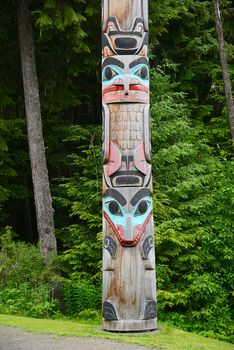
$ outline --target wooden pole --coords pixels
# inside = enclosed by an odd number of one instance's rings
[[[148,0],[102,0],[103,10],[102,22],[103,38],[102,83],[103,121],[103,230],[104,234],[103,249],[103,329],[110,331],[139,331],[156,329],[156,292],[155,269],[154,234],[152,210],[152,195],[151,164],[149,126],[149,72],[147,52],[148,40]]]

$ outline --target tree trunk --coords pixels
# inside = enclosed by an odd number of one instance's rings
[[[229,123],[231,135],[232,143],[232,149],[234,153],[234,106],[233,101],[231,84],[228,69],[226,53],[224,40],[222,22],[220,13],[219,2],[218,0],[213,0],[214,7],[215,11],[215,19],[217,36],[219,47],[220,61],[221,65],[224,84],[224,87],[227,104]]]
[[[21,61],[26,113],[30,159],[32,175],[37,221],[37,226],[39,238],[40,249],[41,253],[47,260],[51,252],[56,252],[56,240],[54,232],[54,227],[52,201],[49,185],[49,181],[45,155],[45,151],[42,128],[39,93],[36,69],[34,48],[32,27],[30,21],[30,13],[25,0],[18,0],[18,26]]]

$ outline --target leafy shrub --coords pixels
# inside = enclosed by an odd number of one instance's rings
[[[78,315],[79,318],[92,321],[99,321],[100,319],[101,313],[99,311],[95,310],[92,310],[89,309],[81,311]]]
[[[77,149],[76,153],[71,154],[69,157],[71,164],[72,173],[69,178],[62,178],[57,197],[54,198],[55,202],[64,207],[67,211],[67,216],[71,216],[69,225],[61,229],[57,230],[57,235],[63,243],[65,248],[59,259],[62,270],[66,273],[69,278],[74,279],[82,277],[100,279],[101,271],[102,236],[101,232],[102,228],[102,217],[101,204],[102,198],[101,194],[102,188],[102,176],[101,147],[101,128],[96,125],[88,125],[82,126],[76,125],[71,128],[71,134],[65,141]]]
[[[153,71],[151,80],[152,94],[151,104],[152,126],[152,146],[153,150],[152,161],[154,176],[154,208],[156,220],[156,240],[157,276],[159,315],[160,319],[188,331],[192,331],[224,340],[233,341],[232,334],[233,304],[232,300],[233,282],[233,251],[234,196],[233,187],[233,163],[218,159],[212,155],[211,149],[202,135],[200,126],[192,124],[189,118],[189,106],[183,94],[176,92],[168,77],[159,71]]]
[[[37,247],[26,243],[13,241],[14,232],[8,227],[1,231],[0,244],[1,242],[0,252],[0,313],[19,314],[34,317],[49,317],[55,314],[59,310],[58,305],[58,301],[52,297],[54,287],[59,278],[52,268],[55,260],[51,259],[49,266],[46,265]]]
[[[18,314],[31,317],[40,318],[47,318],[53,315],[58,312],[58,301],[49,297],[50,293],[50,286],[45,284],[40,286],[37,290],[33,289],[29,283],[26,282],[21,284],[16,288],[14,287],[7,287],[0,290],[0,313],[13,314]]]
[[[55,260],[52,256],[48,265],[46,265],[42,256],[39,251],[38,247],[24,242],[18,242],[13,240],[14,234],[10,227],[8,227],[1,231],[2,234],[0,238],[0,283],[1,287],[6,287],[9,285],[17,287],[22,283],[27,282],[31,284],[32,288],[37,288],[44,283],[50,283],[58,279],[58,275],[54,272],[56,264]]]
[[[82,315],[86,317],[89,315],[91,318],[91,314],[89,310],[96,310],[101,308],[101,287],[95,287],[90,281],[86,280],[68,280],[63,283],[63,291],[65,311],[67,315],[74,316],[80,316]],[[92,317],[93,319],[93,314]]]

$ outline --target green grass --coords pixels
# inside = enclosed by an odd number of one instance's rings
[[[159,348],[163,350],[234,350],[234,345],[186,332],[164,325],[160,326],[160,331],[155,332],[132,334],[118,334],[108,333],[101,330],[100,325],[94,324],[88,321],[62,320],[37,319],[18,316],[4,315],[0,315],[0,325],[18,327],[25,330],[40,333],[44,333],[65,336],[78,336],[103,338],[117,340],[115,341],[142,345],[151,348]]]

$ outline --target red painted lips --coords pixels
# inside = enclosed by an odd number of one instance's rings
[[[124,85],[113,85],[109,87],[103,89],[102,96],[103,96],[108,93],[115,92],[123,91],[124,89]],[[149,93],[149,88],[145,87],[141,85],[137,85],[133,84],[135,85],[129,85],[129,91],[140,91],[145,93]]]

